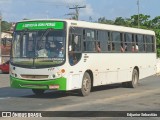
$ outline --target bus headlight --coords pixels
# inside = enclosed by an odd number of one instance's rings
[[[61,69],[60,71],[52,75],[53,78],[57,78],[62,77],[62,76],[65,72],[65,69]]]
[[[52,77],[55,78],[61,77],[61,73],[58,72],[54,74],[53,73]]]

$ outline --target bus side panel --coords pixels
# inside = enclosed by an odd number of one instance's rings
[[[80,74],[69,74],[68,81],[69,81],[68,84],[68,90],[80,89],[82,84],[82,75]]]
[[[137,67],[139,72],[139,78],[141,79],[145,77],[147,77],[156,73],[156,60],[155,53],[147,54],[149,53],[84,53],[86,54],[82,54],[82,58],[81,59],[77,64],[73,66],[69,66],[69,71],[68,78],[67,76],[69,82],[68,86],[68,90],[79,89],[81,88],[82,84],[83,74],[84,76],[85,71],[90,70],[93,74],[93,86],[97,86],[109,84],[125,82],[133,80],[132,79],[132,73],[134,68]],[[87,57],[89,58],[85,58],[85,55],[89,56]]]

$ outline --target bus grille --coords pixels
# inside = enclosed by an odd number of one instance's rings
[[[22,85],[20,84],[21,87],[28,88],[33,88],[37,89],[35,88],[40,89],[48,89],[48,86],[46,85],[40,85],[36,84],[35,86],[35,84],[31,85],[33,84],[28,84]]]
[[[21,75],[22,78],[27,79],[47,79],[48,77],[48,75]]]

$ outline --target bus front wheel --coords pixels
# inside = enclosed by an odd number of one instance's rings
[[[91,79],[89,73],[85,72],[83,78],[82,82],[82,86],[80,90],[80,94],[83,96],[85,96],[89,95],[89,94],[91,90]]]
[[[33,93],[36,95],[43,95],[45,90],[39,89],[32,89]]]

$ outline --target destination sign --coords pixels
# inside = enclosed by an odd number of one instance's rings
[[[30,22],[21,22],[17,23],[16,28],[16,30],[22,30],[26,29],[33,30],[43,30],[51,28],[54,29],[64,29],[64,22],[54,21],[33,21],[35,22],[32,21]]]

